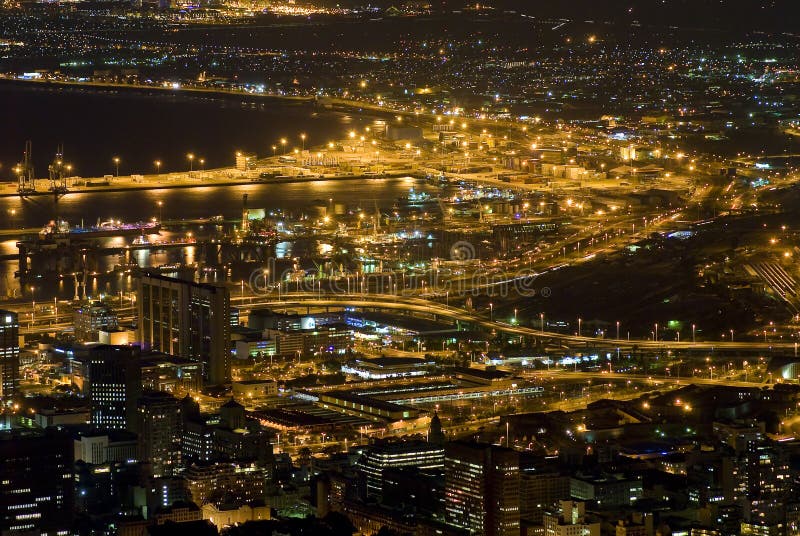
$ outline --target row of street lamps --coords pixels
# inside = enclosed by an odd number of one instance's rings
[[[195,153],[187,153],[186,157],[189,163],[189,172],[194,171],[194,162],[196,159],[200,166],[200,170],[204,169],[205,162],[205,158],[196,158]],[[112,157],[112,161],[115,167],[115,176],[118,177],[120,176],[119,167],[121,162],[121,158],[117,156]],[[153,162],[156,172],[156,174],[160,174],[162,164],[162,160],[156,160]]]

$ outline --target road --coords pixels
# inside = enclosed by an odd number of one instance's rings
[[[235,296],[231,298],[232,304],[245,309],[273,308],[278,309],[313,307],[349,307],[411,313],[429,318],[435,316],[501,333],[543,340],[568,346],[583,346],[589,348],[633,348],[656,350],[712,351],[716,350],[762,352],[781,350],[794,352],[797,348],[796,342],[737,341],[723,340],[679,341],[603,338],[592,337],[548,331],[491,320],[484,315],[421,297],[413,297],[387,293],[347,293],[329,294],[321,291],[316,293],[308,292],[282,293],[280,297],[276,294]],[[52,313],[37,314],[34,322],[30,323],[30,311],[24,307],[20,309],[20,334],[25,335],[49,333],[72,329],[72,312],[67,308],[60,310],[57,317]],[[129,307],[118,312],[122,321],[133,319],[135,312]]]
[[[643,349],[666,350],[745,350],[750,351],[793,350],[796,344],[785,342],[742,341],[677,341],[601,338],[583,336],[547,331],[490,320],[483,316],[458,308],[445,305],[428,299],[390,294],[338,294],[334,295],[321,293],[295,293],[283,294],[281,298],[269,296],[239,299],[241,306],[252,309],[262,308],[323,307],[349,307],[365,309],[379,309],[393,311],[401,311],[440,317],[481,327],[486,329],[524,337],[541,338],[574,346],[579,345],[590,347],[629,348],[634,346]]]
[[[732,380],[726,377],[721,377],[713,379],[691,376],[687,377],[659,376],[614,372],[587,372],[581,371],[573,372],[563,369],[558,370],[527,372],[522,375],[527,378],[545,379],[561,381],[576,380],[596,380],[601,382],[620,381],[630,381],[650,383],[654,385],[721,385],[750,388],[754,387],[761,388],[766,385],[762,382]]]

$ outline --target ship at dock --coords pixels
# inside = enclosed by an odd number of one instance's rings
[[[439,203],[440,199],[423,191],[418,191],[411,187],[407,196],[402,196],[397,199],[396,205],[401,206],[417,207],[425,205],[434,205]]]
[[[64,220],[58,221],[51,221],[39,231],[39,238],[45,240],[59,238],[95,238],[125,236],[139,236],[158,233],[161,227],[159,221],[127,223],[111,220],[104,222],[99,222],[94,226],[82,227],[72,227]]]
[[[138,237],[156,234],[160,231],[160,223],[155,221],[147,222],[125,223],[116,220],[112,221],[100,222],[93,226],[71,227],[65,220],[53,219],[36,234],[28,236],[17,242],[19,269],[15,275],[24,280],[29,277],[39,277],[49,274],[56,274],[60,275],[77,272],[95,271],[97,267],[97,259],[101,256],[129,248],[142,248],[151,246],[140,245],[126,246],[104,244],[101,239],[107,237],[133,236]],[[169,243],[157,247],[177,247],[178,244]]]

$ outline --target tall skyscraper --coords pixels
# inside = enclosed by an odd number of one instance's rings
[[[161,391],[152,391],[144,394],[138,401],[138,419],[137,430],[139,435],[140,459],[151,467],[150,473],[155,477],[172,476],[176,466],[180,460],[180,433],[181,427],[179,401],[168,393]]]
[[[134,346],[97,345],[89,349],[88,364],[89,394],[91,413],[91,424],[98,429],[113,430],[126,430],[136,431],[136,421],[137,402],[141,394],[141,371],[139,359],[140,355],[139,348]]]
[[[72,441],[66,434],[56,431],[11,430],[0,432],[0,520],[0,534],[42,534],[50,535],[71,534],[74,501],[73,486]]]
[[[448,524],[468,531],[472,534],[490,536],[518,536],[520,529],[520,512],[519,508],[520,486],[519,453],[510,449],[492,446],[488,444],[457,441],[445,444],[445,519]]]
[[[152,274],[141,276],[138,280],[138,297],[139,339],[144,349],[150,349],[190,359],[203,364],[203,376],[206,383],[221,384],[230,382],[230,292],[223,286],[196,283]]]
[[[4,310],[0,310],[0,397],[7,398],[13,396],[16,392],[19,380],[19,330],[18,317],[16,313]]]

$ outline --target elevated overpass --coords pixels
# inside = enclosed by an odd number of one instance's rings
[[[268,295],[236,300],[241,308],[258,309],[268,308],[272,309],[310,307],[342,308],[346,307],[363,310],[377,310],[409,313],[430,318],[444,318],[464,325],[512,335],[545,340],[571,346],[622,348],[636,347],[641,349],[664,350],[712,351],[716,350],[758,352],[767,352],[777,350],[794,351],[796,344],[789,342],[738,341],[673,341],[634,339],[597,338],[542,330],[490,320],[481,315],[459,308],[445,305],[433,300],[392,294],[327,294],[321,293],[296,293],[284,294],[280,297]]]

